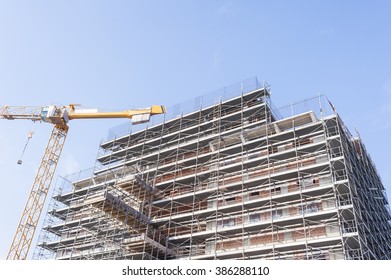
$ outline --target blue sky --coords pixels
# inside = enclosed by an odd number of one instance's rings
[[[389,146],[391,135],[391,1],[167,1],[41,1],[1,0],[0,5],[0,105],[36,105],[80,103],[85,107],[118,110],[129,108],[147,107],[153,104],[171,105],[255,75],[271,84],[273,101],[278,107],[319,94],[325,94],[333,103],[352,132],[357,128],[374,161],[391,198],[391,150]],[[5,258],[51,130],[51,125],[30,122],[0,120],[0,186],[2,201],[0,205],[0,258]],[[62,175],[93,167],[100,140],[106,138],[109,128],[124,122],[123,120],[77,120],[70,123],[70,130],[57,173]],[[21,165],[16,165],[30,130],[35,132]]]

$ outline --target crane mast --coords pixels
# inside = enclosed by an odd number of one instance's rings
[[[25,119],[34,121],[41,121],[53,124],[53,129],[36,175],[15,234],[6,259],[13,259],[17,260],[26,259],[40,218],[51,183],[54,174],[62,151],[69,128],[67,124],[69,120],[78,119],[126,118],[131,119],[133,124],[148,122],[151,115],[163,114],[167,111],[164,106],[159,106],[155,105],[145,109],[140,109],[128,110],[117,112],[99,112],[95,109],[89,110],[79,110],[75,109],[76,105],[72,104],[71,105],[58,107],[53,105],[42,107],[5,106],[0,108],[0,119],[14,120],[19,119]]]
[[[26,203],[7,256],[7,259],[26,259],[42,212],[51,183],[54,174],[63,148],[68,131],[68,126],[61,127],[56,124],[53,129],[42,159],[34,180],[31,190]]]

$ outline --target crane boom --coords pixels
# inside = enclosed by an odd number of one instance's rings
[[[0,108],[0,119],[6,119],[10,120],[23,119],[46,122],[54,124],[52,132],[36,175],[28,198],[7,256],[7,259],[26,259],[44,206],[45,202],[65,141],[69,128],[67,124],[69,120],[78,119],[126,118],[131,119],[133,124],[148,122],[151,115],[163,114],[167,111],[164,106],[159,106],[155,105],[145,109],[140,109],[128,110],[117,112],[99,112],[95,109],[91,110],[79,110],[75,109],[76,105],[72,105],[59,107],[53,105],[41,107],[5,106]]]
[[[149,108],[143,109],[139,109],[127,110],[116,112],[93,112],[86,110],[86,112],[82,112],[85,110],[76,110],[73,105],[70,105],[70,111],[68,112],[68,116],[70,120],[75,119],[82,119],[117,118],[132,118],[132,117],[145,115],[149,118],[150,115],[153,115],[165,113],[165,107],[163,106],[154,105]]]

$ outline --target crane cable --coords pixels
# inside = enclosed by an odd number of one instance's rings
[[[34,133],[33,131],[29,131],[28,134],[28,138],[23,150],[23,151],[20,158],[17,162],[17,164],[21,165],[22,163],[22,159],[25,152],[25,151],[30,139],[31,139]]]

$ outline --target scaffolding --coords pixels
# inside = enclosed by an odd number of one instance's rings
[[[270,101],[270,88],[266,83],[260,84],[257,79],[251,79],[171,108],[172,115],[158,116],[148,125],[115,137],[111,133],[110,140],[102,142],[92,174],[84,179],[63,179],[53,197],[34,258],[79,259],[277,259],[391,259],[391,238],[390,213],[384,187],[373,163],[359,137],[353,137],[325,97],[319,96],[278,109]]]

